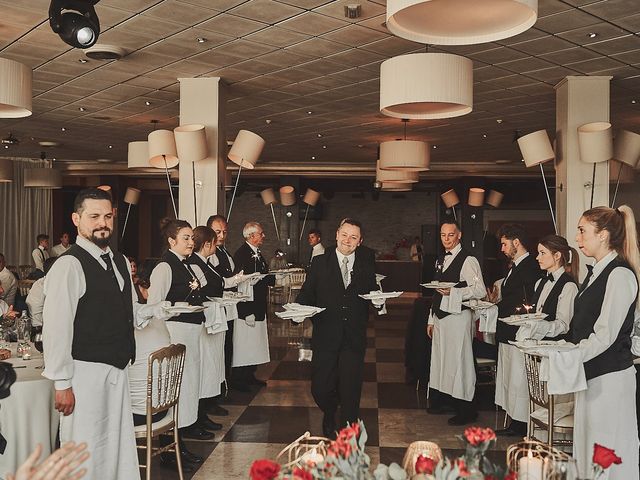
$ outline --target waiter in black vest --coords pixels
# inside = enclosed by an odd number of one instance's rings
[[[323,434],[328,437],[335,435],[336,428],[335,417],[338,406],[341,405],[340,426],[358,419],[366,346],[366,331],[369,311],[368,302],[358,296],[378,289],[375,277],[375,259],[373,251],[361,245],[363,239],[361,225],[357,220],[347,218],[341,222],[336,235],[337,246],[326,249],[324,254],[314,257],[311,267],[297,300],[301,304],[323,307],[327,309],[313,317],[312,352],[312,394],[317,404],[323,412]]]
[[[455,283],[455,287],[438,289],[434,294],[428,322],[427,333],[432,339],[432,351],[429,383],[431,388],[429,414],[444,414],[447,401],[451,402],[456,415],[448,420],[449,425],[462,425],[475,421],[477,417],[477,412],[473,404],[475,390],[476,376],[472,345],[475,329],[472,311],[467,307],[462,305],[461,301],[478,300],[484,297],[486,292],[481,270],[478,260],[463,250],[460,243],[462,234],[456,223],[448,221],[441,225],[440,238],[445,251],[436,264],[435,281]]]
[[[77,243],[57,260],[46,277],[44,290],[46,294],[43,313],[43,339],[45,362],[44,376],[54,381],[56,409],[62,413],[60,435],[62,441],[87,442],[91,456],[86,465],[88,479],[112,480],[140,478],[132,418],[127,366],[135,357],[134,324],[154,316],[163,317],[162,309],[157,305],[138,305],[132,284],[130,266],[122,254],[112,251],[109,246],[113,228],[114,215],[110,194],[99,189],[91,188],[80,192],[75,199],[72,219],[78,230]]]
[[[496,329],[496,339],[499,343],[495,403],[505,409],[512,421],[506,429],[498,430],[496,434],[511,436],[526,436],[529,411],[529,396],[525,370],[523,353],[508,342],[515,339],[518,328],[498,320]],[[523,310],[524,305],[532,305],[533,301],[535,284],[542,274],[537,261],[527,250],[528,236],[522,224],[504,224],[499,230],[497,235],[500,240],[502,253],[511,261],[512,265],[501,285],[498,305],[498,319],[503,319]]]

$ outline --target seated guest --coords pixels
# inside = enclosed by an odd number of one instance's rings
[[[32,325],[35,327],[42,326],[42,314],[45,300],[44,289],[44,285],[45,277],[43,277],[35,281],[30,289],[26,299],[26,303],[32,320]],[[45,276],[48,272],[55,261],[57,257],[51,257],[44,261],[44,270]]]
[[[18,313],[13,310],[13,305],[8,305],[5,301],[0,299],[0,316],[4,319],[15,319]],[[0,283],[0,296],[4,292],[1,281]]]
[[[61,255],[67,251],[71,247],[70,240],[70,236],[68,232],[63,232],[60,238],[60,243],[56,245],[52,248],[52,252],[51,257],[57,257]]]
[[[638,307],[638,279],[640,275],[640,258],[635,219],[632,209],[625,205],[617,208],[597,207],[584,212],[579,221],[576,242],[581,251],[597,262],[589,271],[576,298],[568,339],[578,346],[587,382],[587,388],[575,394],[573,453],[578,465],[578,475],[584,479],[592,472],[591,465],[594,444],[600,444],[612,449],[622,458],[622,465],[613,465],[607,470],[608,480],[639,480],[639,446],[636,419],[636,382],[631,345],[635,311]]]
[[[288,268],[288,263],[286,259],[286,254],[279,248],[275,250],[274,257],[270,259],[269,266],[269,270],[277,270],[284,269]]]
[[[0,281],[2,284],[5,292],[0,294],[0,300],[5,301],[8,305],[12,305],[15,303],[15,299],[18,285],[17,280],[13,272],[9,271],[6,266],[6,261],[4,255],[0,252]]]
[[[35,267],[35,271],[31,273],[30,278],[33,279],[41,278],[44,274],[44,267],[43,265],[45,260],[50,257],[48,250],[49,246],[49,236],[45,234],[40,234],[36,236],[37,242],[37,246],[32,252],[32,257]]]

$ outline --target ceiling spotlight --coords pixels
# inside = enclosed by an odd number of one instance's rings
[[[272,122],[272,120],[270,119],[265,119],[265,123],[268,125],[270,125]]]
[[[49,14],[49,21],[53,32],[57,33],[64,42],[74,47],[85,49],[94,45],[98,38],[100,31],[100,24],[94,6],[100,0],[52,0],[50,5]]]
[[[501,119],[496,119],[496,122],[499,124],[503,123],[503,120]]]
[[[149,101],[145,101],[145,105],[148,106],[152,105],[151,104],[151,102]]]
[[[327,145],[322,145],[322,148],[325,149],[327,148]]]
[[[482,138],[486,138],[485,139],[487,138],[487,134],[482,134]]]
[[[88,61],[89,60],[85,59],[82,58],[78,60],[79,63],[84,64],[88,63]]]
[[[311,159],[314,160],[317,158],[315,156],[311,156]]]
[[[638,102],[634,99],[632,100],[631,101],[632,104],[636,104]]]
[[[432,147],[433,149],[437,149],[437,145],[434,144]]]
[[[346,18],[352,19],[359,18],[361,15],[361,5],[359,4],[349,4],[344,6],[344,14]]]
[[[317,136],[319,138],[321,138],[323,135],[320,133],[318,133]]]
[[[80,112],[84,112],[86,109],[83,107],[79,107],[78,109]]]
[[[594,32],[590,32],[589,34],[588,32],[588,38],[593,38],[597,37],[598,34]]]
[[[307,111],[308,116],[309,115],[313,114],[313,111]]]
[[[61,127],[61,131],[65,132],[66,130],[66,128],[65,127]]]
[[[197,37],[196,39],[198,43],[202,43],[201,44],[206,42],[207,40],[206,38],[202,37]]]
[[[113,148],[113,145],[108,145],[108,148],[111,149]]]

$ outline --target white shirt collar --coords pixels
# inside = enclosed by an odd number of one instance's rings
[[[616,251],[612,251],[609,253],[594,265],[593,270],[592,280],[596,278],[604,269],[609,263],[615,259],[618,255]]]
[[[196,255],[202,260],[206,263],[207,262],[207,258],[202,255],[198,252],[194,252],[195,256]]]
[[[101,255],[108,253],[113,260],[113,253],[108,245],[106,249],[107,250],[103,250],[91,241],[79,235],[78,235],[76,243],[79,246],[84,249],[95,258],[101,260]]]
[[[451,256],[452,258],[460,252],[462,248],[462,246],[459,242],[454,248],[450,250]]]
[[[514,266],[515,266],[519,265],[522,261],[530,255],[529,252],[525,252],[523,255],[513,261]]]
[[[169,248],[169,252],[171,252],[173,254],[181,261],[185,260],[187,257],[181,255],[174,251],[170,249]]]
[[[565,274],[565,268],[564,266],[560,266],[558,269],[553,272],[552,273],[554,280],[555,281],[556,281],[561,277],[564,272]]]
[[[347,256],[344,255],[336,249],[336,254],[338,259],[339,265],[342,265],[343,259],[343,258],[347,258],[348,262],[348,265],[350,269],[354,266],[353,265],[355,258],[355,251],[349,255]]]
[[[312,249],[314,252],[321,249],[324,250],[322,243],[318,243],[312,247]]]
[[[257,247],[253,245],[248,242],[245,243],[252,249],[254,253],[257,253],[258,251],[258,247]]]

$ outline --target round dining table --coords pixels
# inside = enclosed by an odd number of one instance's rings
[[[0,479],[5,478],[8,473],[14,473],[17,468],[32,452],[39,442],[43,448],[41,459],[46,458],[55,448],[56,439],[59,425],[59,413],[54,409],[55,392],[53,382],[42,376],[43,356],[31,346],[31,359],[24,360],[16,356],[17,343],[12,343],[10,347],[12,357],[4,361],[12,363],[18,378],[11,388],[9,396],[0,401],[0,432],[7,441],[6,449],[0,457]]]

